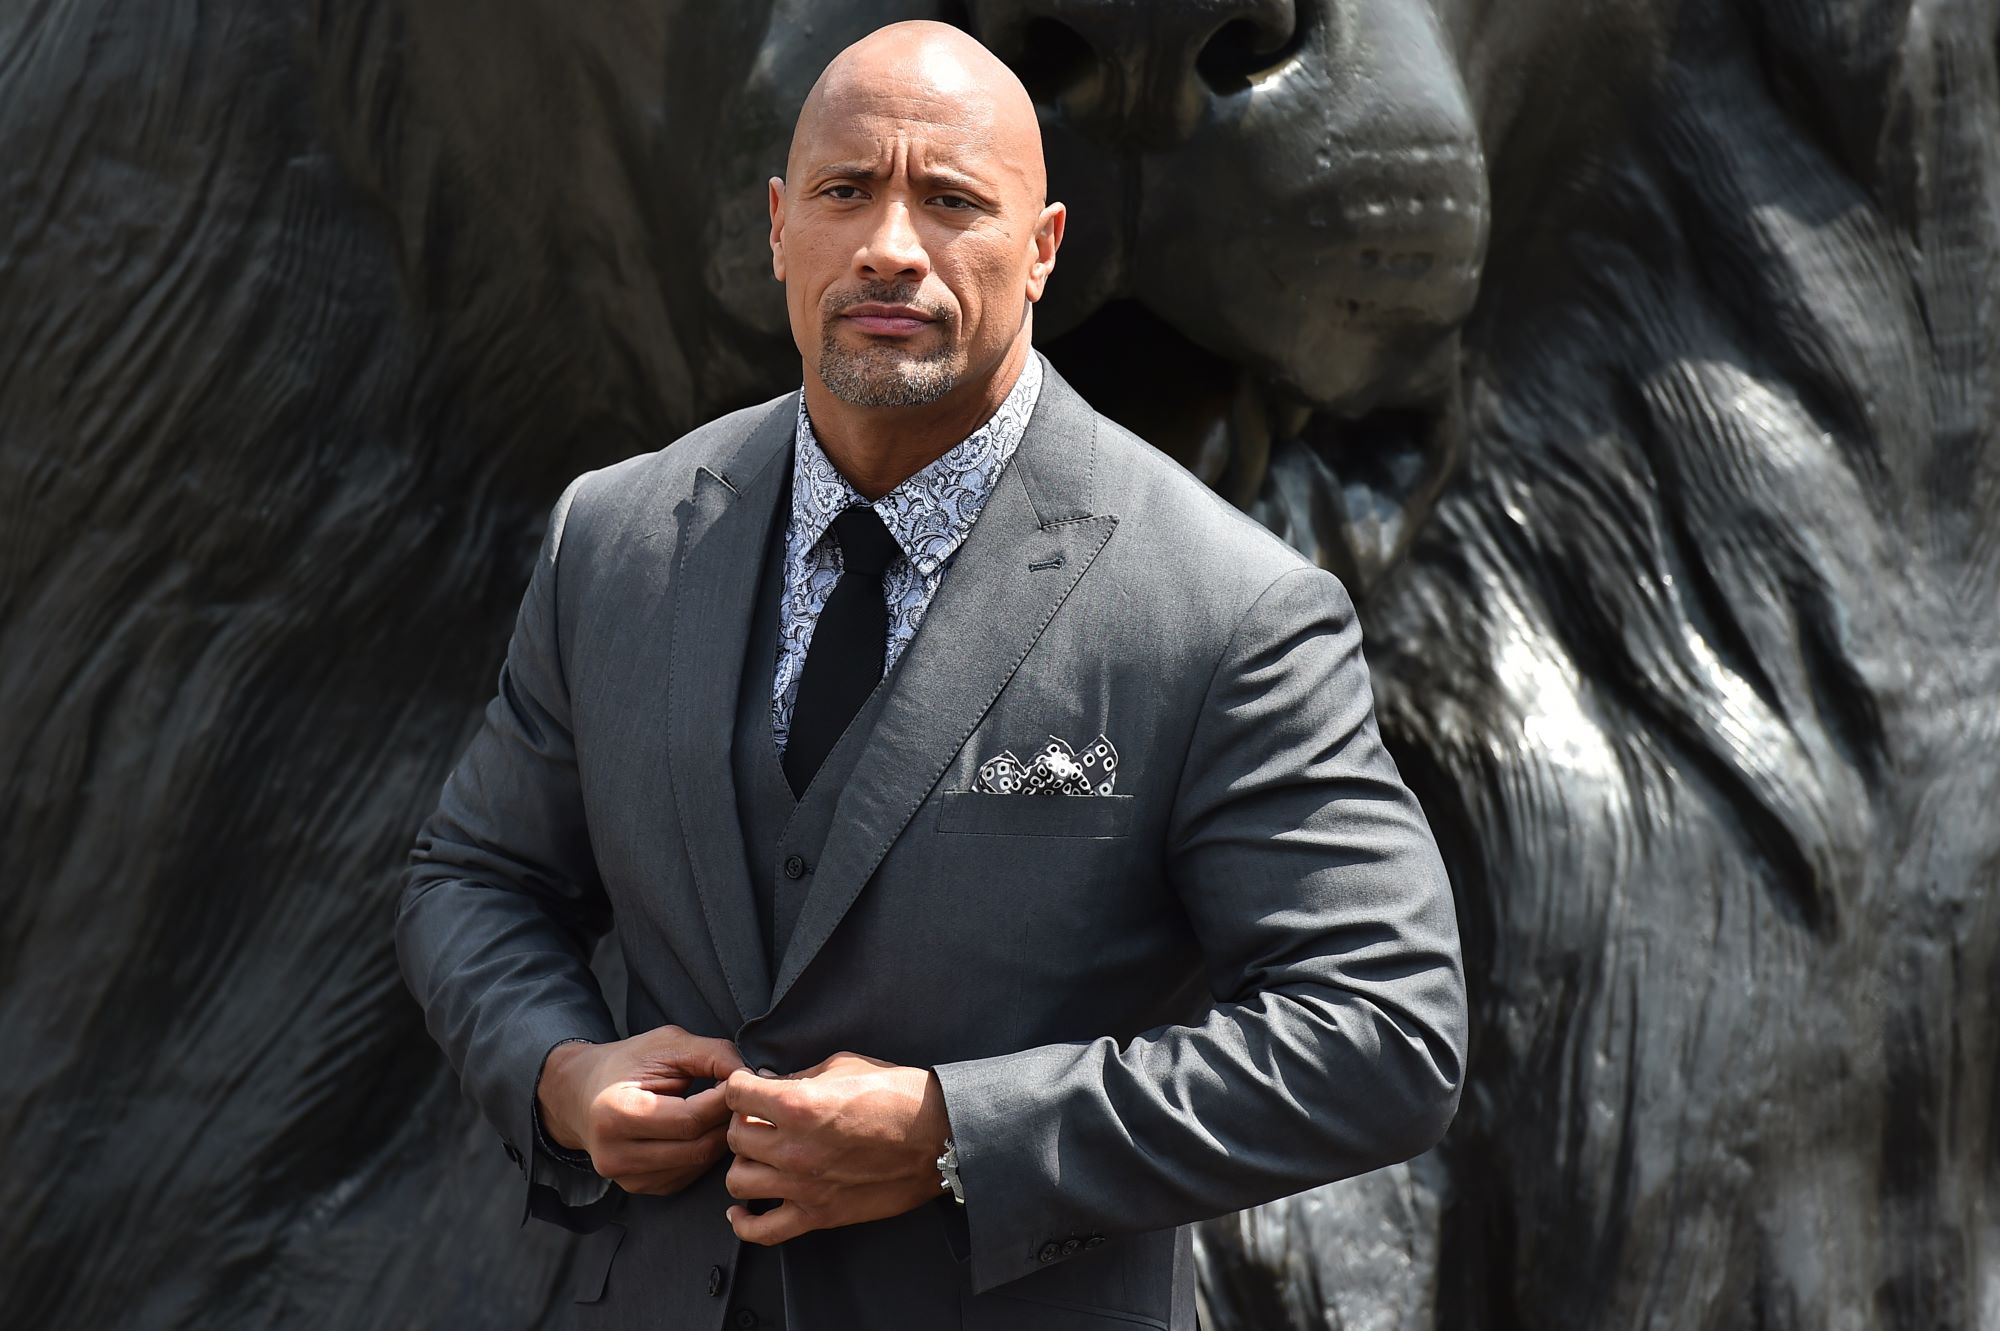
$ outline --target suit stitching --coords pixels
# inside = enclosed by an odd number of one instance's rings
[[[1099,424],[1100,418],[1097,413],[1092,412],[1092,432],[1087,460],[1083,492],[1084,504],[1086,508],[1094,505],[1094,485],[1095,465],[1099,449],[1100,428]]]
[[[689,552],[688,519],[695,502],[691,494],[682,513],[678,531],[673,594],[677,597],[687,593],[685,563]],[[668,678],[668,705],[678,707],[678,673],[681,654],[681,640],[684,627],[683,606],[677,602],[674,608],[675,624],[670,651]],[[682,823],[685,838],[687,824],[693,820],[684,804],[684,781],[670,773],[677,815]],[[739,1013],[749,1011],[749,1005],[737,990],[728,967],[719,965],[727,989]],[[694,881],[698,897],[705,899],[701,875],[693,856],[688,856],[689,875]],[[676,720],[670,725],[670,736],[680,723]]]
[[[1087,508],[1092,506],[1094,499],[1094,484],[1095,464],[1099,450],[1098,445],[1099,431],[1094,423],[1082,491],[1083,504]],[[1086,513],[1073,517],[1060,519],[1042,524],[1043,531],[1051,531],[1064,526],[1095,521],[1101,517],[1110,515]]]

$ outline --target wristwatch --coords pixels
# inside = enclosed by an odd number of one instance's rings
[[[953,1140],[947,1137],[942,1154],[937,1157],[935,1164],[942,1176],[941,1189],[949,1189],[959,1206],[965,1204],[964,1191],[958,1171],[958,1161]]]

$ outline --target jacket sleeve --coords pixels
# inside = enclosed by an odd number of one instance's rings
[[[535,1091],[547,1051],[568,1038],[614,1041],[619,1035],[589,962],[590,947],[610,926],[610,913],[585,828],[568,697],[558,643],[557,560],[562,534],[585,475],[572,482],[554,506],[498,678],[498,686],[475,736],[443,786],[437,808],[423,824],[411,852],[394,927],[401,974],[424,1010],[427,1026],[524,1175],[523,1211],[579,1228],[591,1222],[569,1208],[604,1196],[608,1184],[536,1147]]]
[[[1427,822],[1379,739],[1354,608],[1337,578],[1317,568],[1295,568],[1272,582],[1241,618],[1206,690],[1168,824],[1167,871],[1201,945],[1214,1004],[1198,1024],[1157,1027],[1123,1042],[1106,1036],[936,1067],[961,1165],[975,1289],[980,1292],[1128,1233],[1191,1224],[1412,1157],[1439,1141],[1457,1108],[1468,1031],[1454,900]]]

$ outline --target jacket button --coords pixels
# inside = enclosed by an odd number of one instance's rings
[[[759,1325],[759,1315],[753,1310],[744,1307],[735,1313],[733,1320],[734,1325],[744,1331],[751,1331]]]
[[[1083,1245],[1080,1239],[1072,1237],[1062,1245],[1061,1252],[1063,1256],[1069,1256],[1081,1249]]]
[[[805,860],[801,857],[795,854],[787,857],[783,864],[783,872],[787,878],[796,880],[802,877],[807,867]]]
[[[719,1296],[723,1288],[724,1273],[720,1267],[712,1265],[709,1269],[708,1276],[707,1293],[712,1297]]]
[[[1061,1255],[1061,1248],[1055,1242],[1048,1242],[1039,1250],[1038,1258],[1041,1263],[1051,1263]]]
[[[1103,1235],[1092,1235],[1085,1241],[1084,1246],[1087,1249],[1094,1249],[1102,1245],[1106,1241]]]

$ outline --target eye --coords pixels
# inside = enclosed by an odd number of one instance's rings
[[[861,193],[857,186],[837,183],[826,187],[821,192],[822,196],[844,201],[861,198]]]
[[[971,200],[955,195],[941,195],[932,197],[931,202],[940,204],[951,210],[963,210],[975,207]]]

